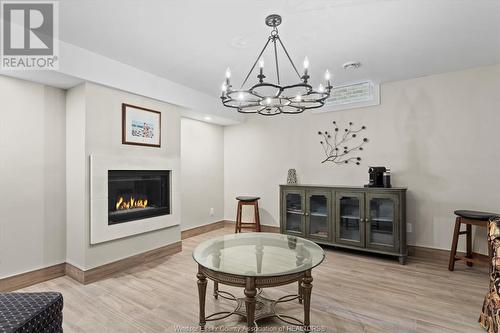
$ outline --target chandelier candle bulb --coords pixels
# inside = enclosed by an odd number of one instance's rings
[[[331,80],[331,75],[329,71],[330,70],[326,70],[325,75],[326,87],[328,90],[329,93],[331,89],[330,78]]]
[[[328,83],[330,81],[331,75],[329,71],[330,70],[326,70],[325,75],[325,79]]]
[[[307,55],[304,59],[303,63],[304,71],[304,75],[308,75],[309,61]]]
[[[259,80],[260,83],[263,83],[263,80],[265,77],[263,73],[264,61],[262,57],[261,57],[259,61],[259,75],[257,76]]]
[[[226,86],[228,87],[230,86],[230,82],[231,72],[229,66],[226,70],[225,74],[226,80]]]
[[[321,84],[319,84],[318,91],[321,93],[325,92],[323,91],[325,90],[323,85]]]
[[[225,94],[227,90],[227,86],[225,82],[224,81],[221,87],[221,98],[223,99],[225,98]]]

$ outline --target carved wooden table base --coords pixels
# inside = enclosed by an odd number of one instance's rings
[[[311,275],[311,270],[307,270],[303,272],[286,275],[271,277],[247,277],[216,272],[199,265],[197,277],[198,279],[199,303],[199,325],[203,331],[207,321],[221,320],[235,314],[247,318],[247,332],[254,332],[257,328],[256,321],[264,318],[275,317],[291,325],[302,326],[305,332],[310,332],[310,303],[313,279]],[[234,311],[226,311],[214,313],[209,316],[205,316],[205,305],[207,278],[214,281],[214,297],[217,299],[219,297],[237,302]],[[288,284],[298,282],[299,286],[298,291],[298,295],[288,295],[275,300],[268,299],[260,295],[261,288],[268,288]],[[297,298],[304,308],[304,321],[293,317],[277,313],[276,308],[277,304],[291,301]],[[218,290],[218,283],[238,287],[244,287],[244,298],[237,298],[233,295],[227,292]]]

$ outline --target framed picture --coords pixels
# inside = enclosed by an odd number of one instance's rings
[[[139,145],[153,147],[161,147],[161,113],[157,111],[152,110],[141,107],[123,103],[122,106],[122,144]]]

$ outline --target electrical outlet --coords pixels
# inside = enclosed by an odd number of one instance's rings
[[[214,208],[210,208],[209,216],[214,216],[215,214],[215,212]]]
[[[410,233],[413,232],[412,224],[410,223],[406,223],[406,231]]]

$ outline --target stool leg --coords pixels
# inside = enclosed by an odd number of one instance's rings
[[[254,214],[255,226],[256,232],[261,232],[260,220],[259,211],[258,202],[256,201],[254,205]]]
[[[466,257],[468,258],[472,258],[472,225],[468,224],[466,226]],[[468,267],[472,267],[474,263],[470,262],[466,262],[466,264]]]
[[[237,213],[235,227],[235,233],[238,233],[238,229],[240,222],[241,224],[241,219],[240,215],[241,207],[240,203],[238,200],[237,209]]]
[[[457,217],[456,219],[453,237],[452,241],[452,245],[450,253],[449,264],[448,270],[452,271],[454,270],[456,252],[458,243],[460,227],[461,225],[460,217]]]
[[[239,217],[238,232],[241,233],[242,229],[242,210],[243,204],[241,201],[239,204]]]

